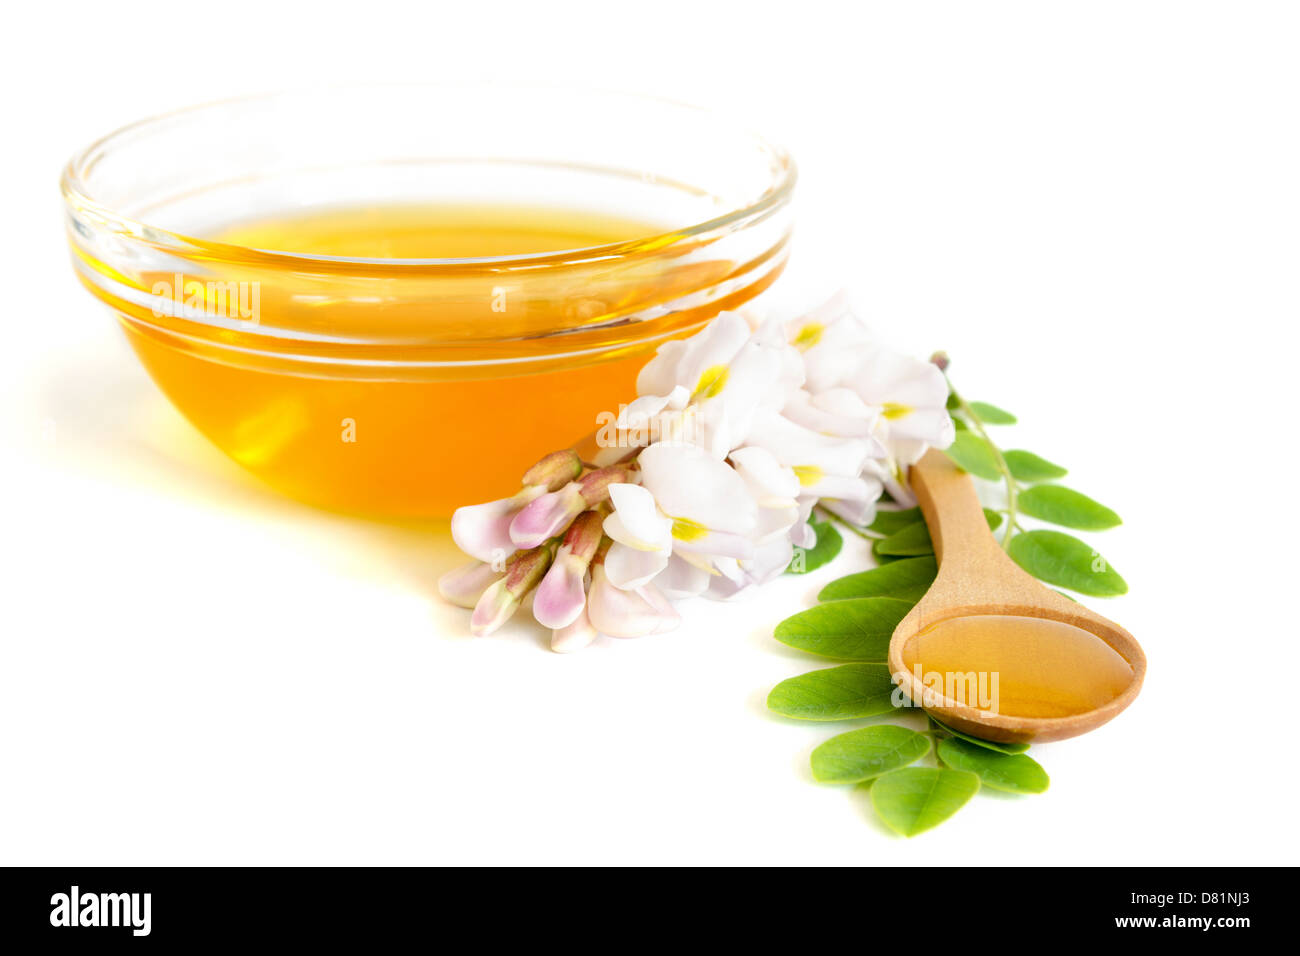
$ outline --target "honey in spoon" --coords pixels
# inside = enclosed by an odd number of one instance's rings
[[[922,675],[922,684],[930,674],[944,681],[943,694],[966,706],[1017,717],[1043,718],[1064,717],[1097,709],[1119,696],[1133,680],[1133,667],[1106,642],[1093,633],[1064,621],[1008,614],[975,614],[942,620],[915,634],[903,648],[903,661],[911,672]]]

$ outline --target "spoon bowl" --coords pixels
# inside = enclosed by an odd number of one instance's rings
[[[906,694],[939,720],[961,732],[998,743],[1046,742],[1079,735],[1102,725],[1126,708],[1139,693],[1146,669],[1146,658],[1135,638],[1119,625],[1039,583],[1010,559],[989,529],[972,480],[941,451],[931,450],[911,468],[911,482],[931,534],[939,567],[936,579],[922,599],[898,625],[891,638],[888,655],[890,668]],[[1027,716],[989,710],[927,686],[922,674],[908,669],[907,658],[915,643],[939,624],[988,615],[1060,622],[1099,638],[1131,668],[1131,676],[1121,690],[1098,705],[1061,716]],[[1047,674],[1054,667],[1062,685],[1078,676],[1070,672],[1069,656],[1045,653],[1039,663]]]

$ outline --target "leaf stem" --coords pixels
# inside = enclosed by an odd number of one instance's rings
[[[856,525],[836,514],[819,506],[814,509],[826,519],[842,526],[868,541],[877,541],[885,535],[877,535],[871,532],[866,528]]]
[[[1021,529],[1016,519],[1017,513],[1016,497],[1018,486],[1000,449],[990,436],[981,419],[964,397],[958,392],[945,372],[945,378],[948,382],[950,392],[958,404],[959,409],[970,419],[970,423],[990,449],[1005,486],[1007,503],[1005,511],[1007,520],[1001,543],[1004,550],[1008,548],[1013,533]]]
[[[938,743],[953,736],[947,729],[943,727],[927,712],[926,716],[929,729],[921,733],[932,738],[934,744],[931,751],[931,755],[937,767],[941,768],[945,766],[939,755]]]

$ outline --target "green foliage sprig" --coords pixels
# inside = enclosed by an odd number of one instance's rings
[[[871,525],[858,528],[828,514],[815,520],[818,546],[796,555],[790,573],[803,573],[824,565],[840,551],[843,543],[831,520],[870,540],[877,567],[830,581],[818,595],[819,604],[782,621],[775,629],[776,640],[804,652],[843,663],[784,680],[770,691],[767,702],[770,711],[789,718],[814,721],[875,720],[874,724],[831,737],[811,752],[812,773],[817,782],[868,788],[875,813],[889,828],[909,838],[950,818],[982,787],[1019,794],[1042,793],[1050,783],[1045,769],[1026,753],[1028,745],[985,741],[950,728],[927,714],[924,731],[884,721],[921,710],[901,709],[887,663],[888,644],[896,626],[926,592],[938,574],[933,545],[919,507],[880,510]],[[1067,470],[1028,450],[1000,448],[987,428],[1016,424],[1016,416],[990,403],[965,400],[950,384],[949,408],[958,432],[947,453],[960,468],[983,480],[1000,483],[1006,495],[1003,509],[986,511],[986,519],[1013,560],[1043,582],[1094,597],[1125,594],[1128,585],[1093,548],[1064,531],[1024,528],[1022,519],[1031,518],[1076,530],[1103,530],[1121,524],[1117,513],[1086,495],[1056,483]]]
[[[1053,482],[1066,476],[1067,470],[1029,451],[1017,449],[1004,452],[992,439],[986,426],[1015,424],[1015,416],[985,402],[967,402],[950,384],[949,409],[957,426],[956,438],[946,453],[959,467],[979,478],[1001,483],[1005,490],[1005,525],[1000,540],[1010,556],[1025,570],[1044,582],[1092,596],[1105,597],[1127,593],[1127,583],[1096,550],[1074,536],[1053,529],[1025,530],[1020,521],[1022,515],[1071,529],[1095,531],[1117,527],[1122,521],[1116,512],[1082,493]]]

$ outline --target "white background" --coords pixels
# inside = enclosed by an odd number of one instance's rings
[[[1293,5],[1256,3],[652,4],[361,4],[355,5],[28,4],[1,57],[5,142],[0,158],[4,290],[0,662],[0,863],[565,863],[1046,864],[1294,862],[1296,619],[1295,325],[1300,303],[1300,26]],[[797,249],[787,292],[848,286],[874,325],[918,354],[945,347],[963,391],[1020,413],[1014,441],[1072,467],[1072,484],[1117,508],[1128,522],[1096,540],[1133,591],[1098,608],[1126,625],[1148,649],[1150,678],[1134,707],[1090,736],[1035,749],[1054,781],[1044,797],[979,796],[946,826],[907,842],[876,823],[862,794],[812,784],[807,753],[835,729],[768,718],[762,702],[771,684],[814,665],[770,639],[774,622],[808,605],[822,582],[865,565],[854,547],[813,579],[784,578],[747,605],[687,605],[679,633],[554,656],[524,621],[489,639],[469,640],[466,613],[440,604],[433,583],[456,559],[444,533],[328,516],[277,498],[203,442],[152,388],[108,314],[75,283],[65,250],[56,177],[67,156],[94,137],[147,114],[236,93],[355,80],[578,83],[658,93],[744,114],[793,148],[801,166]]]

